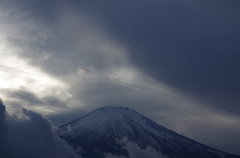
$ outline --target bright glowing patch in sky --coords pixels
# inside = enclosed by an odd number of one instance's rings
[[[57,89],[59,90],[64,89],[67,87],[66,86],[62,81],[58,80],[51,76],[47,74],[38,68],[33,66],[29,64],[27,60],[22,58],[23,57],[18,56],[15,49],[10,47],[5,43],[1,40],[0,51],[0,85],[0,89],[11,90],[15,90],[24,89],[35,93],[40,97],[44,97],[52,93],[58,93]]]

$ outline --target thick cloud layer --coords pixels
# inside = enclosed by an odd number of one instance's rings
[[[49,122],[42,117],[38,114],[24,109],[20,112],[15,114],[15,116],[10,116],[6,113],[5,106],[0,101],[0,141],[0,153],[1,157],[14,158],[34,157],[39,158],[51,158],[55,157],[64,158],[75,158],[77,157],[71,149],[55,135]]]
[[[150,1],[143,0],[137,1],[133,0],[131,1],[123,1],[119,2],[113,1],[96,2],[96,3],[79,1],[79,3],[87,11],[93,12],[97,18],[101,19],[114,36],[132,50],[130,53],[130,58],[141,70],[159,80],[183,91],[190,94],[209,105],[224,109],[239,114],[240,110],[239,106],[240,102],[239,97],[239,93],[240,86],[239,82],[240,77],[239,73],[240,65],[238,61],[240,48],[238,42],[240,39],[239,29],[240,23],[238,19],[240,2],[236,0],[229,2],[223,0],[217,1],[205,1],[199,0],[191,1],[187,0],[181,1],[174,0],[166,1]]]
[[[166,1],[150,1],[143,0],[137,1],[133,0],[129,1],[107,1],[93,2],[78,1],[79,5],[87,12],[93,13],[95,17],[101,19],[113,36],[131,49],[130,56],[130,60],[135,64],[143,71],[162,82],[179,89],[191,95],[197,99],[209,105],[239,114],[240,110],[239,105],[240,103],[239,96],[240,83],[238,82],[240,78],[239,73],[240,64],[238,63],[240,47],[238,43],[240,39],[239,29],[240,23],[238,19],[240,2],[236,0],[229,2],[223,0],[217,1],[205,1],[199,0],[191,1],[187,0],[181,1],[174,0]]]

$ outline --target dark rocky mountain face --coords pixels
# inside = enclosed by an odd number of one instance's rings
[[[87,115],[71,122],[60,127],[58,132],[60,137],[66,140],[70,146],[72,146],[79,155],[88,158],[114,158],[118,157],[141,158],[149,158],[153,157],[164,158],[240,158],[240,156],[232,155],[212,148],[204,145],[180,135],[154,122],[133,110],[122,107],[104,107],[93,111]]]

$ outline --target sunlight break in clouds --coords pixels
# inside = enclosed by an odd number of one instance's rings
[[[2,92],[7,91],[11,91],[24,90],[35,94],[37,97],[42,98],[50,96],[60,96],[64,93],[65,93],[64,97],[70,97],[70,94],[66,94],[65,91],[67,89],[67,85],[62,81],[51,76],[47,74],[38,68],[31,65],[30,65],[26,59],[24,59],[18,55],[18,49],[13,47],[7,43],[4,39],[1,39],[0,44],[1,42],[0,49],[0,77],[1,75],[0,82],[0,88]],[[34,107],[40,111],[43,111],[43,108]],[[5,96],[2,97],[6,97],[6,94],[0,94]]]
[[[13,53],[9,53],[9,49],[2,46],[0,48],[0,56],[1,54],[0,63],[1,68],[0,75],[2,76],[0,79],[0,88],[3,89],[20,89],[22,88],[27,89],[31,91],[38,91],[38,93],[42,96],[48,95],[49,91],[51,93],[52,89],[59,88],[65,88],[66,86],[65,84],[58,80],[52,77],[38,69],[30,65],[24,60],[19,57],[20,56],[13,55]]]

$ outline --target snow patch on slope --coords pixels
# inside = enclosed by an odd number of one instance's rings
[[[149,146],[145,147],[147,148],[141,149],[137,144],[133,143],[126,138],[122,139],[121,142],[125,144],[123,148],[127,150],[129,154],[129,156],[128,157],[115,155],[110,154],[106,154],[106,157],[104,158],[168,158],[168,157],[163,155],[159,152],[158,152]]]

